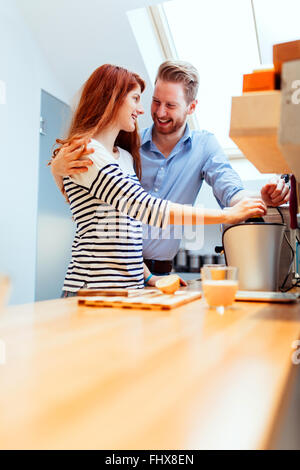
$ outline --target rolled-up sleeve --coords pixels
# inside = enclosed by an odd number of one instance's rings
[[[235,194],[244,189],[243,184],[239,176],[230,164],[222,148],[213,134],[210,134],[206,144],[205,154],[208,155],[202,171],[203,176],[206,182],[212,187],[214,195],[221,207],[229,206],[230,201]]]
[[[87,172],[72,176],[70,179],[75,183],[85,188],[94,197],[111,206],[116,210],[125,215],[149,225],[164,229],[169,224],[169,217],[170,205],[169,201],[163,200],[152,196],[144,190],[138,180],[127,175],[120,169],[119,165],[109,160],[106,155],[102,155],[97,151],[89,157],[94,163]]]

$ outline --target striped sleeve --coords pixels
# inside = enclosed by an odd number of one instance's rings
[[[90,157],[94,163],[87,172],[72,176],[71,180],[87,189],[92,196],[110,205],[122,214],[130,217],[143,223],[164,229],[168,225],[170,205],[169,201],[163,200],[152,196],[143,189],[139,182],[131,178],[122,171],[119,166],[112,157],[96,150]]]

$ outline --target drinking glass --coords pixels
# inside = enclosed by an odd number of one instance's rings
[[[226,267],[226,264],[204,264],[202,268],[202,269],[207,267],[210,268],[222,268]],[[216,276],[220,276],[221,271],[219,270],[213,271],[214,273],[215,278],[216,280]]]
[[[201,268],[202,286],[204,297],[209,307],[216,308],[219,313],[224,313],[224,309],[230,306],[234,302],[236,293],[238,289],[238,270],[236,267],[215,265],[208,265]]]

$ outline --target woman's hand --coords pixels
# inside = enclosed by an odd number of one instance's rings
[[[86,156],[95,152],[93,148],[86,149],[88,143],[87,139],[76,139],[69,145],[62,146],[58,153],[56,157],[52,159],[51,164],[51,170],[54,177],[59,177],[70,176],[75,174],[82,173],[88,171],[88,167],[94,163],[88,158],[83,159],[79,159],[83,156]]]
[[[147,286],[154,287],[155,287],[156,281],[157,281],[163,277],[167,277],[165,276],[159,276],[153,275],[147,283]],[[187,285],[186,281],[181,278],[180,279],[180,285],[183,286],[187,286]]]
[[[263,200],[256,198],[257,199],[251,198],[245,198],[233,206],[229,208],[224,208],[225,218],[225,224],[233,224],[241,222],[245,220],[256,216],[261,217],[265,215],[267,211],[267,207]]]

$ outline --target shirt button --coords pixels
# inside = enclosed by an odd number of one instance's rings
[[[158,190],[158,188],[155,188],[155,192],[159,191]]]

